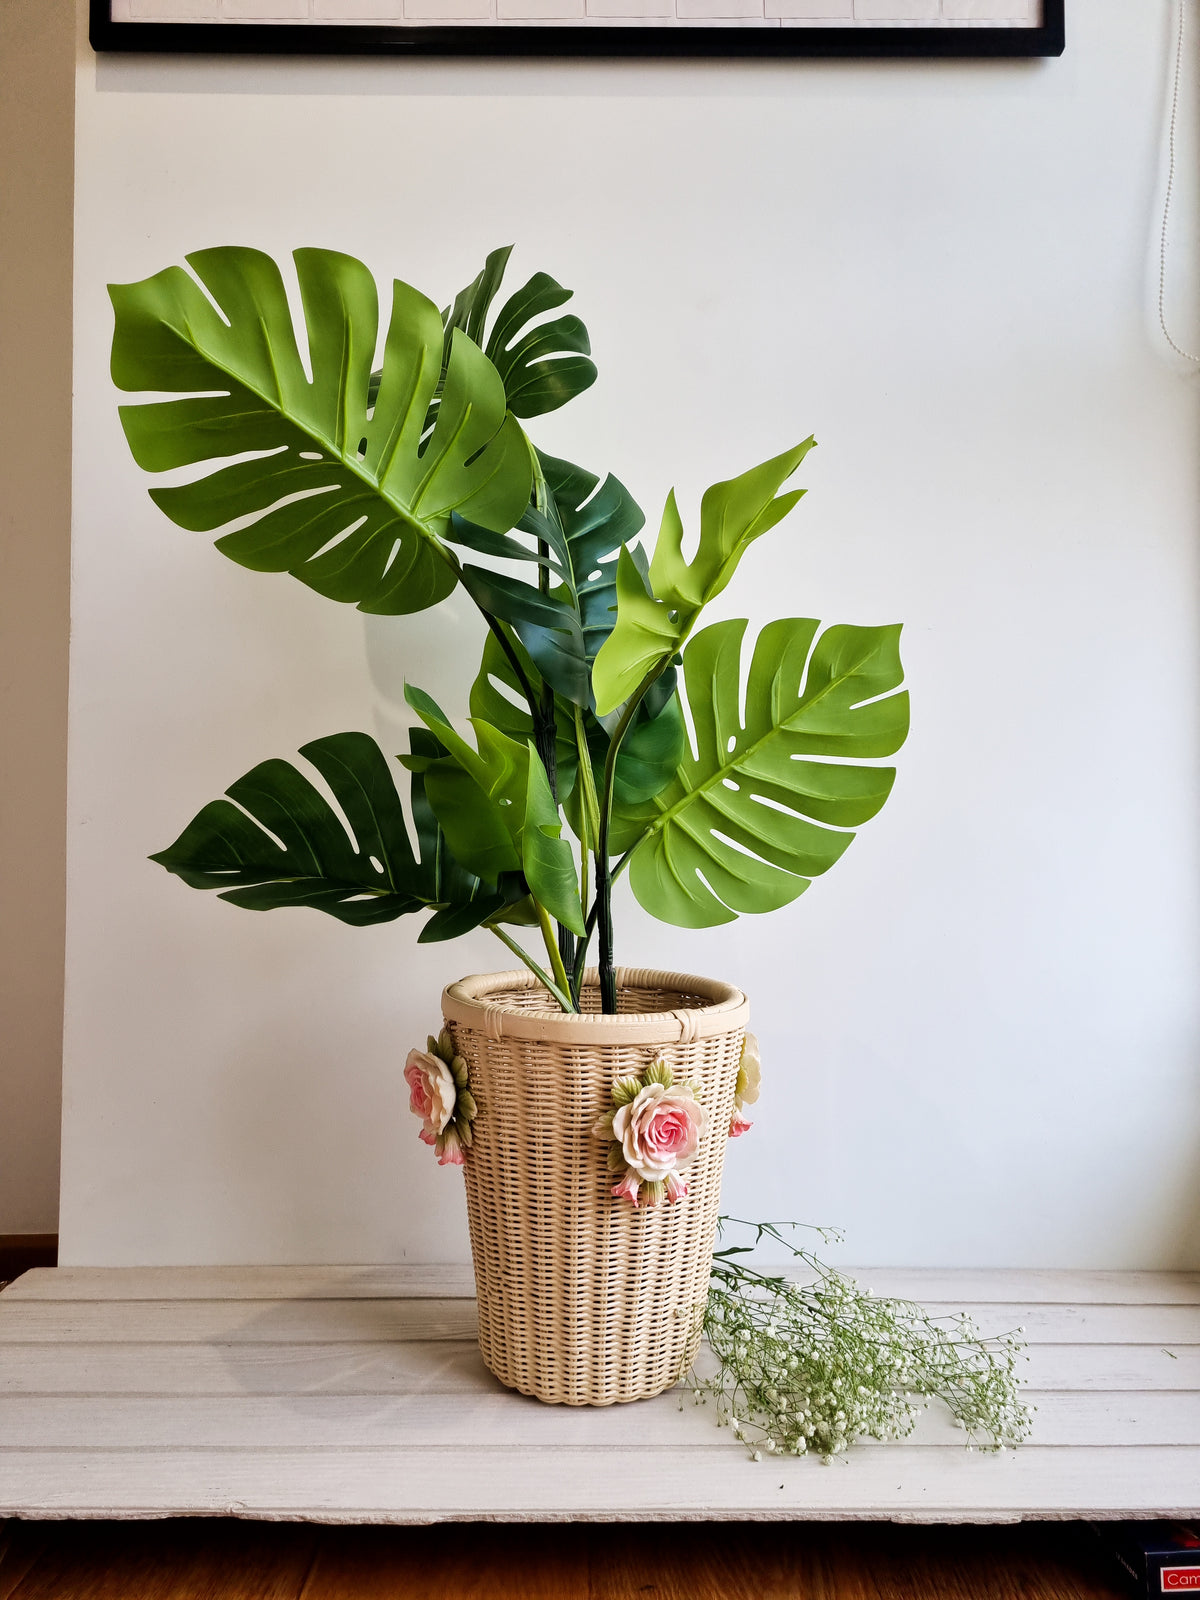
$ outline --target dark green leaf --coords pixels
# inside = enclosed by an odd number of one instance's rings
[[[414,854],[389,764],[373,739],[362,733],[343,733],[309,743],[300,752],[325,778],[343,816],[296,767],[282,760],[267,760],[230,786],[227,798],[207,804],[170,848],[150,857],[193,887],[220,890],[220,897],[244,908],[262,910],[303,904],[355,925],[370,925],[433,906],[456,908],[465,927],[497,914],[507,897],[489,890],[451,861],[423,794],[423,779],[413,776],[413,800],[421,857]],[[442,753],[441,747],[420,729],[426,758]]]
[[[575,465],[549,456],[540,456],[549,501],[544,508],[530,507],[512,534],[494,535],[459,516],[452,517],[448,538],[484,553],[526,563],[540,561],[549,568],[553,587],[545,595],[531,583],[473,566],[465,568],[463,580],[478,604],[512,626],[542,676],[559,695],[584,708],[591,707],[591,663],[615,623],[617,553],[642,529],[642,512],[622,484],[611,475],[603,482]],[[547,550],[541,558],[527,541],[539,539]]]
[[[418,938],[418,943],[431,943],[451,940],[471,931],[503,912],[506,903],[503,894],[481,894],[477,899],[462,904],[449,906],[438,911],[426,922]]]
[[[488,312],[502,281],[513,246],[509,245],[492,250],[486,258],[484,266],[471,284],[457,294],[452,307],[444,316],[447,330],[461,329],[481,349],[484,345],[484,331]]]
[[[530,326],[534,319],[562,305],[573,296],[545,273],[538,272],[510,298],[498,314],[485,349],[504,382],[509,408],[517,417],[528,418],[556,410],[594,383],[598,373],[590,358],[590,343],[585,325],[573,314]]]

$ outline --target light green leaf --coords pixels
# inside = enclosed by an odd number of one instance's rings
[[[213,467],[186,485],[151,490],[154,500],[178,526],[199,532],[243,524],[216,541],[219,549],[244,566],[263,571],[289,571],[320,593],[370,612],[399,614],[429,607],[455,588],[456,566],[440,540],[454,511],[496,531],[513,527],[528,503],[533,471],[528,441],[506,406],[503,383],[489,360],[463,332],[454,333],[433,434],[423,439],[426,415],[442,374],[442,319],[431,300],[396,281],[378,390],[372,397],[370,371],[378,334],[378,294],[366,266],[334,251],[303,249],[295,253],[312,377],[305,373],[280,271],[270,257],[253,250],[223,246],[186,257],[200,284],[177,265],[137,284],[109,286],[116,314],[112,377],[121,390],[172,392],[190,397],[123,405],[120,415],[132,453],[140,466],[154,473],[203,462]],[[224,459],[254,451],[255,458],[224,466]]]
[[[685,732],[678,697],[672,692],[658,708],[648,699],[642,703],[620,747],[615,766],[612,814],[609,841],[612,854],[621,854],[640,834],[643,803],[670,783],[684,749]],[[470,693],[470,714],[515,739],[525,741],[533,736],[533,723],[514,670],[492,633],[485,637],[481,666]],[[560,700],[556,702],[556,786],[568,821],[577,837],[583,837],[578,776],[578,749],[570,707]],[[589,711],[582,715],[596,790],[600,789],[610,739],[608,733]],[[541,694],[542,678],[518,642],[516,650],[535,695]]]
[[[485,635],[480,667],[470,691],[469,710],[472,719],[479,719],[522,743],[534,737],[534,723],[516,673],[494,634],[490,631]],[[558,699],[555,703],[556,735],[556,789],[561,800],[571,793],[576,778],[577,756],[571,705]],[[514,649],[536,697],[540,697],[543,679],[518,640]]]
[[[746,681],[744,720],[740,713],[743,619],[710,625],[697,635],[684,653],[684,680],[697,748],[686,752],[673,783],[640,812],[647,830],[630,859],[630,883],[640,904],[660,919],[680,926],[705,927],[731,921],[740,913],[770,911],[790,902],[840,857],[855,835],[850,831],[876,814],[892,789],[894,768],[850,763],[891,755],[902,745],[908,729],[908,696],[896,691],[904,676],[898,652],[899,626],[870,627],[834,626],[824,630],[812,619],[782,619],[765,627],[758,637]]]
[[[647,583],[627,548],[620,551],[616,575],[617,623],[602,646],[593,665],[592,683],[598,715],[607,715],[627,700],[656,668],[673,658],[688,630],[680,616],[648,591]]]
[[[585,930],[573,855],[569,845],[562,837],[562,823],[554,801],[545,769],[531,740],[527,745],[528,769],[525,814],[520,840],[523,870],[535,899],[574,934],[582,936]]]
[[[406,700],[448,752],[445,757],[427,763],[413,757],[400,758],[413,770],[422,770],[427,797],[443,828],[454,855],[468,870],[494,879],[506,872],[521,870],[535,899],[565,926],[582,935],[584,925],[573,856],[568,842],[561,837],[561,823],[545,769],[531,740],[521,743],[479,719],[471,719],[478,747],[474,749],[453,728],[434,701],[421,690],[406,685]]]
[[[748,545],[776,524],[793,508],[805,491],[778,492],[816,442],[810,439],[733,479],[711,486],[702,497],[698,550],[690,564],[681,553],[684,530],[673,492],[668,496],[647,582],[626,551],[617,566],[617,624],[599,651],[592,672],[597,714],[604,716],[618,708],[654,671],[664,669],[691,633],[703,607],[726,587]]]

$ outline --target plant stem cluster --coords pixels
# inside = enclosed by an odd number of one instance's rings
[[[908,1436],[931,1399],[942,1400],[966,1435],[967,1447],[995,1451],[1021,1443],[1031,1430],[1032,1410],[1020,1400],[1017,1367],[1025,1348],[1022,1329],[986,1339],[968,1316],[932,1318],[917,1304],[873,1295],[785,1235],[795,1224],[752,1224],[725,1217],[721,1221],[755,1229],[755,1243],[716,1250],[702,1330],[719,1367],[714,1377],[699,1377],[694,1369],[685,1379],[698,1404],[713,1400],[718,1426],[728,1426],[756,1461],[765,1454],[816,1455],[828,1463],[862,1436],[884,1441]],[[766,1239],[782,1245],[791,1253],[806,1279],[764,1273],[740,1259]],[[841,1239],[833,1230],[817,1229],[826,1244]]]

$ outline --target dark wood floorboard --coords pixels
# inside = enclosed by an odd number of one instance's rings
[[[10,1522],[0,1530],[0,1600],[1119,1600],[1122,1590],[1085,1529],[1073,1524],[922,1528],[877,1524],[499,1526],[463,1523],[424,1528],[342,1528],[198,1518],[145,1522]]]
[[[57,1265],[58,1251],[58,1236],[54,1234],[33,1234],[11,1235],[0,1234],[0,1287],[13,1280],[29,1269],[37,1267],[53,1267]]]

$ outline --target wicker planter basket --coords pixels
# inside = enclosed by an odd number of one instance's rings
[[[646,970],[617,971],[620,1015],[600,1016],[595,972],[587,973],[580,1016],[563,1015],[528,971],[469,978],[444,990],[442,1013],[464,1059],[478,1113],[464,1167],[478,1303],[480,1349],[486,1365],[505,1385],[548,1402],[602,1406],[656,1395],[676,1382],[693,1358],[700,1336],[698,1314],[706,1297],[727,1136],[749,1006],[739,989],[703,978]],[[605,1144],[591,1135],[596,1120],[611,1107],[611,1082],[662,1059],[677,1076],[696,1081],[709,1118],[698,1151],[685,1172],[690,1193],[676,1204],[639,1209],[611,1196]]]

